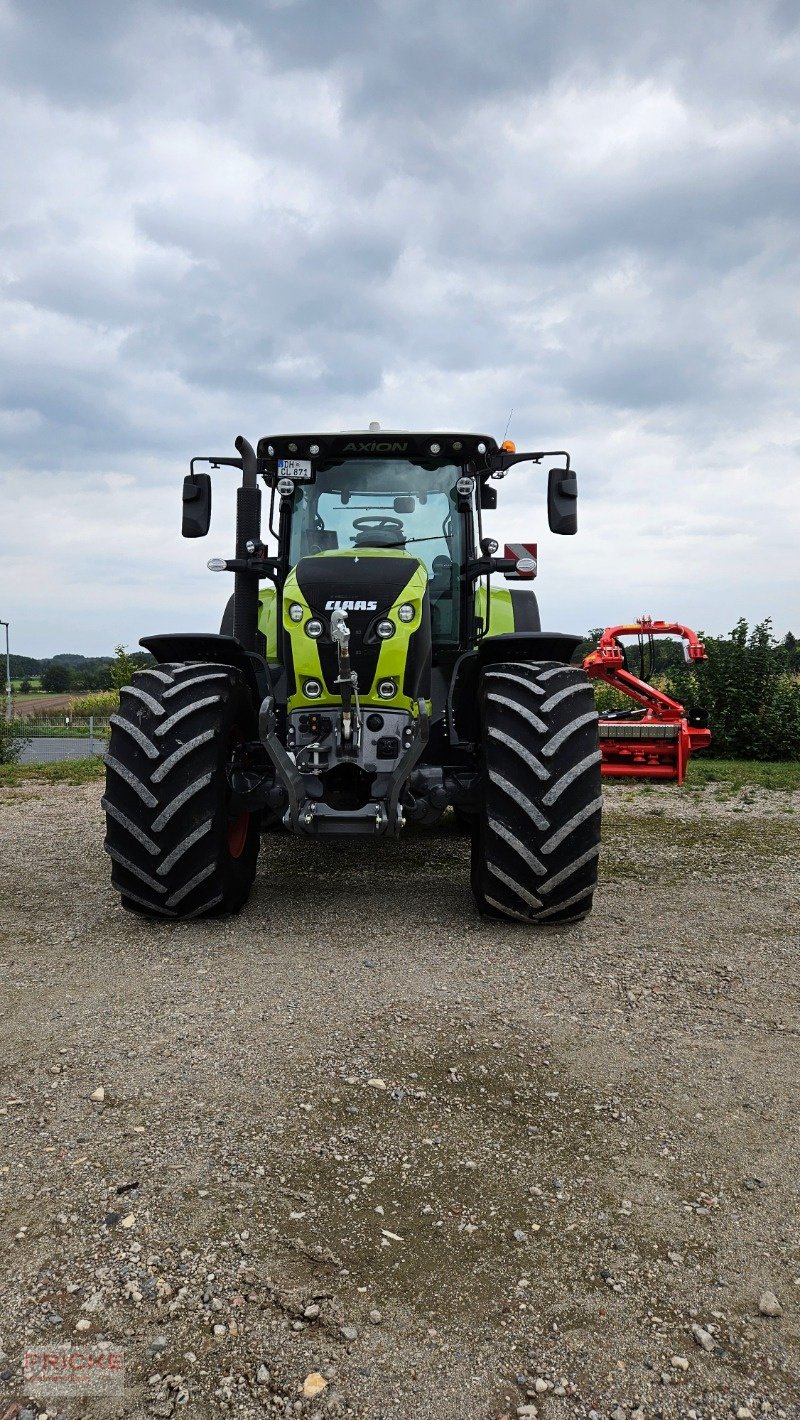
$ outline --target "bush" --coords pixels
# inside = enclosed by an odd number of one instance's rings
[[[623,710],[635,710],[640,708],[637,703],[627,696],[601,681],[593,680],[591,684],[594,692],[596,708],[601,715],[610,711]]]
[[[87,717],[92,716],[105,719],[119,709],[119,690],[110,690],[98,692],[81,697],[75,698],[70,702],[70,714],[80,717]]]
[[[800,760],[800,683],[789,669],[791,647],[775,641],[770,618],[750,629],[747,622],[741,618],[728,638],[704,638],[709,659],[690,668],[670,669],[665,678],[665,689],[689,708],[698,704],[708,711],[713,739],[710,754],[719,758],[752,759],[763,761]]]
[[[17,761],[22,749],[27,741],[18,735],[12,723],[2,719],[0,723],[0,764],[12,764]]]

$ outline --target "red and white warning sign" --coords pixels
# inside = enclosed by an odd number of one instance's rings
[[[514,572],[506,574],[509,578],[532,579],[536,577],[538,568],[538,543],[516,543],[510,544],[506,543],[503,556],[507,559],[512,559],[521,564],[520,568]]]

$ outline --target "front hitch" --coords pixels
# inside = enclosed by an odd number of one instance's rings
[[[345,610],[335,609],[331,616],[331,637],[337,646],[339,675],[336,684],[340,690],[342,704],[341,725],[341,749],[344,754],[352,754],[357,752],[361,736],[360,708],[358,700],[357,673],[352,670],[349,653],[350,628],[347,623],[347,614]],[[355,702],[355,717],[352,711]]]

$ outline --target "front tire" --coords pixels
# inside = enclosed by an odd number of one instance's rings
[[[242,745],[257,738],[256,714],[248,687],[238,669],[209,663],[165,664],[136,674],[131,685],[121,690],[119,713],[111,717],[112,729],[106,761],[106,792],[102,801],[108,827],[104,846],[112,861],[112,880],[125,908],[149,916],[188,918],[234,913],[241,908],[251,891],[260,841],[258,815],[243,811],[233,802],[229,771]]]
[[[592,688],[586,674],[578,667],[545,662],[497,664],[485,669],[481,682],[480,703],[484,762],[480,812],[472,841],[472,888],[479,909],[484,915],[550,925],[577,921],[591,910],[600,850],[601,778],[596,713]]]

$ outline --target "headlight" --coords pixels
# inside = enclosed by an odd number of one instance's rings
[[[318,680],[312,679],[306,679],[303,684],[303,692],[306,698],[311,699],[316,699],[320,697],[322,693],[322,685]]]
[[[378,684],[377,691],[379,697],[384,700],[390,700],[396,695],[396,683],[392,680],[383,680]]]
[[[415,618],[415,609],[413,605],[409,603],[404,603],[399,607],[398,614],[399,619],[404,623],[410,623]]]
[[[318,619],[310,619],[305,626],[305,631],[307,635],[313,639],[317,639],[323,634],[324,628],[323,623]]]
[[[377,636],[382,640],[386,640],[392,637],[395,633],[395,625],[389,620],[382,620],[377,624],[376,631]]]
[[[303,619],[304,613],[303,607],[298,603],[295,602],[290,604],[288,611],[289,617],[293,622],[298,623]]]

